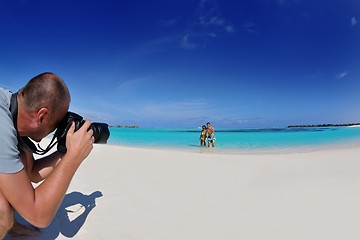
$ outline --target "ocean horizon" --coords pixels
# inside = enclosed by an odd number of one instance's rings
[[[343,145],[360,143],[360,127],[312,127],[310,128],[221,128],[215,129],[215,136],[216,138],[215,149],[226,151],[273,150],[305,149],[316,148],[333,145]],[[110,128],[110,136],[108,144],[132,147],[159,148],[171,148],[193,150],[206,147],[200,147],[200,142],[199,138],[201,129],[197,128]]]

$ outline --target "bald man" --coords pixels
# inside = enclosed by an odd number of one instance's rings
[[[0,89],[0,179],[0,240],[14,224],[14,209],[25,219],[35,226],[43,228],[49,225],[54,217],[61,203],[73,176],[82,162],[89,154],[93,147],[93,131],[88,129],[91,121],[86,120],[84,124],[76,133],[74,123],[66,135],[66,155],[56,152],[46,157],[35,161],[32,152],[20,141],[21,137],[28,137],[38,142],[55,130],[59,123],[65,116],[68,110],[70,102],[70,93],[64,81],[58,76],[52,73],[43,73],[33,78],[16,94]],[[17,100],[17,110],[14,117],[11,111],[15,107],[11,98]],[[32,185],[32,181],[37,183],[44,180],[35,190]]]

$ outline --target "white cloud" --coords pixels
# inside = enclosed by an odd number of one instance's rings
[[[224,30],[227,32],[233,32],[234,30],[234,26],[227,21],[222,15],[217,6],[217,4],[215,0],[201,0],[198,7],[198,23],[203,26],[206,27],[210,27],[219,28],[219,30]]]
[[[242,27],[249,33],[256,34],[258,33],[256,29],[256,25],[252,22],[249,22],[242,25]]]
[[[198,10],[197,8],[198,14],[198,20],[199,24],[207,26],[210,25],[220,25],[224,22],[223,21],[219,16],[219,11],[214,0],[201,0],[198,6]]]
[[[148,80],[152,77],[142,77],[144,78],[139,78],[130,80],[123,82],[116,87],[116,90],[117,94],[128,94],[144,86]]]
[[[351,26],[353,26],[357,25],[357,21],[355,17],[352,17],[351,20]]]
[[[217,17],[219,16],[216,16],[212,17],[210,20],[209,18],[208,24],[216,26],[223,26],[225,22],[225,20],[221,18]]]
[[[114,122],[114,121],[116,118],[110,114],[109,113],[97,112],[90,110],[85,110],[82,112],[84,119],[89,119],[93,122],[102,122],[109,123]]]
[[[218,37],[217,36],[217,34],[213,32],[212,32],[207,35],[214,38]]]
[[[235,32],[235,30],[233,26],[231,25],[227,25],[225,28],[226,31],[230,33],[231,33]]]
[[[159,22],[159,25],[163,27],[168,27],[176,25],[177,21],[176,19],[169,19],[167,20],[163,20]]]
[[[235,29],[234,25],[224,18],[218,8],[216,0],[200,0],[198,6],[196,10],[196,19],[192,21],[189,29],[187,29],[186,33],[182,38],[180,46],[185,49],[194,49],[200,46],[206,46],[206,42],[210,36],[211,38],[220,37],[225,33],[234,33]]]
[[[192,43],[190,39],[190,34],[186,34],[185,37],[184,35],[181,41],[181,47],[185,49],[196,49],[196,45],[193,41]]]
[[[323,73],[319,71],[315,73],[310,77],[313,79],[319,79],[323,77]]]
[[[341,79],[348,75],[348,73],[349,72],[345,71],[341,73],[336,76],[338,79]]]
[[[158,102],[147,103],[141,110],[142,113],[149,118],[152,116],[157,119],[160,119],[170,121],[178,121],[186,119],[190,117],[199,117],[208,114],[207,104],[208,106],[207,101],[203,99],[196,99],[194,100],[188,100],[176,102],[170,102],[166,103]]]

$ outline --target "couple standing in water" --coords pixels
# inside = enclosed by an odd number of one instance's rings
[[[206,146],[206,140],[207,142],[208,147],[210,147],[210,143],[214,148],[216,139],[214,133],[214,127],[209,123],[211,122],[207,122],[206,126],[204,125],[202,126],[202,130],[200,136],[200,146]]]

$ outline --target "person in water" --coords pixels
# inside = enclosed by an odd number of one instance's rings
[[[211,143],[212,147],[216,146],[215,145],[215,142],[216,140],[214,132],[214,127],[209,123],[211,122],[207,122],[207,138],[208,146],[209,148]]]
[[[200,146],[206,146],[206,142],[207,130],[205,124],[204,126],[203,124],[202,129],[199,140],[200,140]]]

